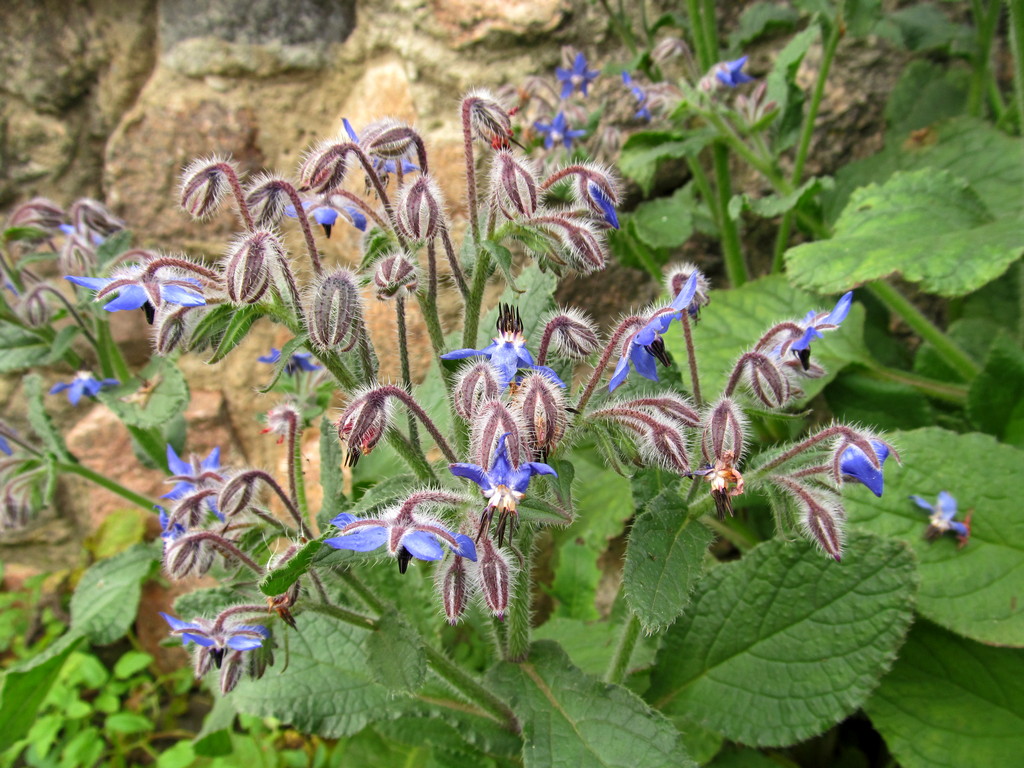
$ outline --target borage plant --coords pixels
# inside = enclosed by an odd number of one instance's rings
[[[883,464],[897,449],[872,430],[833,422],[787,436],[787,408],[807,405],[806,387],[825,374],[817,353],[856,307],[847,293],[830,310],[810,305],[753,335],[721,371],[702,355],[717,352],[709,280],[693,265],[676,265],[665,274],[666,301],[620,318],[605,339],[583,310],[553,305],[556,275],[600,271],[620,194],[616,180],[603,167],[579,161],[545,173],[514,145],[510,114],[493,96],[479,90],[462,101],[469,223],[460,246],[421,136],[410,126],[387,119],[310,148],[293,182],[269,173],[246,179],[224,158],[199,159],[185,170],[180,192],[183,209],[202,220],[230,198],[243,227],[216,268],[188,258],[132,249],[75,262],[68,279],[82,289],[66,314],[94,346],[103,375],[132,384],[73,383],[68,392],[97,396],[131,424],[140,452],[169,469],[174,487],[160,505],[163,569],[172,579],[212,576],[219,586],[188,593],[165,618],[171,634],[193,650],[197,677],[216,674],[220,695],[208,732],[227,726],[234,712],[271,716],[326,737],[352,736],[369,726],[398,743],[498,764],[584,762],[677,766],[716,750],[723,737],[751,744],[787,744],[821,732],[859,707],[892,660],[910,622],[915,582],[912,555],[900,542],[847,532],[844,496],[852,483],[883,494]],[[284,325],[293,338],[260,360],[275,367],[271,387],[283,396],[266,414],[266,428],[284,447],[287,477],[221,462],[219,454],[184,459],[169,445],[152,409],[165,408],[180,352],[212,346],[214,363],[231,354],[259,317]],[[9,489],[44,470],[77,471],[149,509],[153,503],[81,468],[47,427],[36,397],[38,445],[4,427],[15,453],[4,465]],[[109,341],[104,312],[141,310],[151,319],[160,383],[133,378]],[[394,306],[401,381],[382,383],[362,304],[367,290]],[[310,220],[327,229],[341,219],[365,231],[359,270],[324,265]],[[607,620],[595,625],[599,554],[631,518],[624,571]],[[410,299],[418,304],[434,352],[429,370],[412,371],[407,320]],[[319,417],[322,494],[308,494],[302,436]],[[310,274],[299,269],[279,228],[297,213]],[[443,300],[462,306],[461,341],[445,334],[439,309]],[[780,670],[809,663],[808,674],[782,679],[758,670],[757,648]],[[503,277],[506,290],[496,309],[484,313],[485,288]],[[325,414],[325,387],[340,393],[346,405],[337,417]],[[6,263],[20,296],[37,278]],[[725,566],[706,551],[717,535],[716,555],[745,557]],[[496,328],[489,345],[477,347],[480,324]],[[791,712],[777,693],[782,684],[801,707]],[[771,515],[734,512],[749,499]],[[138,551],[124,557],[139,588]],[[665,341],[680,345],[681,375]],[[749,679],[741,697],[728,681]],[[774,526],[776,538],[753,547]],[[165,387],[154,406],[145,395]]]

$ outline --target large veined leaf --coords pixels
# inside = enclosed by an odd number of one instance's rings
[[[954,635],[926,622],[918,622],[912,630],[897,662],[865,705],[865,710],[903,768],[985,768],[1018,764],[1024,745],[1024,651],[991,648]]]
[[[680,742],[678,732],[664,717],[653,711],[633,693],[618,686],[605,684],[574,667],[563,651],[554,643],[542,641],[533,645],[528,660],[520,664],[501,663],[488,674],[487,682],[495,692],[510,704],[522,724],[524,741],[523,758],[526,768],[565,768],[581,766],[636,768],[682,768],[693,765]]]
[[[1018,598],[1024,574],[1024,517],[1020,512],[1020,499],[1024,497],[1024,452],[980,433],[958,434],[933,427],[888,436],[900,452],[905,465],[887,468],[885,495],[877,500],[861,487],[845,491],[849,525],[906,541],[916,554],[921,582],[917,608],[920,613],[940,625],[978,641],[1001,645],[1024,646],[1024,602]],[[907,496],[915,493],[934,503],[943,489],[958,499],[960,520],[973,509],[970,541],[960,550],[952,533],[930,543],[922,538],[928,522],[928,512],[917,507]]]
[[[61,671],[67,659],[81,641],[81,637],[70,633],[54,644],[45,653],[7,670],[0,677],[0,752],[4,752],[29,731],[41,706]]]
[[[787,272],[798,286],[823,292],[840,292],[868,282],[899,274],[930,292],[949,297],[963,296],[1001,275],[1024,251],[1024,220],[1019,213],[995,219],[974,189],[964,180],[944,170],[929,168],[895,174],[882,185],[871,185],[855,190],[837,222],[833,238],[796,246],[786,252]]]
[[[296,617],[298,628],[289,639],[289,661],[286,669],[282,659],[259,680],[244,679],[231,694],[234,705],[239,712],[279,719],[304,732],[317,734],[326,738],[336,738],[356,733],[369,723],[388,716],[390,695],[387,689],[373,681],[364,645],[369,632],[307,611]]]
[[[157,558],[156,551],[150,546],[138,544],[117,555],[97,563],[88,569],[79,582],[71,599],[71,629],[88,637],[92,643],[100,645],[111,643],[122,637],[135,620],[141,593],[141,581],[151,570]]]
[[[748,745],[781,746],[798,742],[822,731],[857,709],[892,663],[911,620],[915,585],[914,561],[909,549],[900,542],[858,534],[850,536],[841,564],[826,558],[808,542],[767,541],[750,551],[740,561],[713,568],[698,585],[689,608],[667,633],[651,674],[652,684],[645,698],[660,710]]]
[[[809,310],[827,310],[833,305],[833,301],[816,297],[792,286],[781,276],[771,276],[749,283],[737,289],[713,292],[711,304],[701,310],[701,319],[693,329],[702,393],[705,400],[713,401],[724,388],[733,365],[742,353],[751,348],[774,323],[785,320],[802,320]],[[813,360],[827,369],[827,375],[819,379],[804,379],[800,383],[807,399],[816,394],[849,362],[866,359],[869,355],[862,341],[864,314],[863,309],[855,303],[846,319],[838,330],[830,332],[812,345]],[[682,329],[673,324],[665,336],[666,345],[681,370],[687,371],[685,341]],[[683,375],[684,384],[689,387],[689,375],[686,371]]]
[[[175,364],[162,358],[156,358],[139,373],[138,379],[123,383],[117,388],[101,391],[97,397],[118,416],[124,424],[145,429],[163,426],[180,414],[187,407],[190,395],[187,382],[183,374]]]

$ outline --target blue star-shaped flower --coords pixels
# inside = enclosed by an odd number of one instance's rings
[[[489,500],[482,517],[477,540],[489,526],[495,510],[499,511],[498,535],[500,547],[502,543],[506,522],[510,516],[513,521],[513,533],[517,512],[517,503],[524,495],[531,478],[537,474],[557,476],[557,472],[548,464],[537,462],[527,462],[514,467],[508,458],[507,438],[509,433],[505,433],[498,439],[488,470],[478,465],[466,463],[454,463],[449,466],[453,475],[469,479],[479,486],[484,497]]]
[[[304,201],[303,206],[309,216],[324,229],[325,234],[329,239],[333,228],[340,214],[333,206],[319,205],[312,201]],[[344,206],[343,210],[346,215],[342,217],[347,219],[355,228],[365,232],[367,224],[367,217],[356,206]],[[297,218],[296,210],[294,205],[287,205],[284,210],[285,217]]]
[[[608,197],[598,184],[590,182],[587,185],[587,193],[601,211],[605,222],[609,226],[615,229],[619,229],[619,222],[614,204]]]
[[[78,276],[64,276],[70,282],[97,292],[96,300],[100,300],[112,293],[118,293],[116,297],[104,305],[104,309],[110,312],[137,309],[149,304],[154,308],[165,302],[187,307],[206,305],[198,282],[191,278],[159,278],[155,275],[145,280],[140,278],[141,270],[132,269],[121,275],[109,278],[97,278]]]
[[[290,357],[288,361],[285,365],[284,372],[290,376],[296,376],[300,370],[310,372],[320,370],[321,366],[313,362],[312,354],[308,352],[295,352]],[[275,364],[280,360],[281,354],[280,349],[272,347],[269,353],[257,358],[257,361],[268,364]]]
[[[962,547],[966,543],[970,535],[970,514],[965,522],[960,522],[953,519],[957,513],[957,501],[951,494],[945,491],[941,491],[934,506],[918,495],[913,495],[909,497],[916,505],[930,513],[929,524],[925,532],[925,538],[932,540],[950,530],[955,533]]]
[[[562,84],[561,99],[568,98],[578,87],[585,98],[589,84],[599,76],[599,70],[588,70],[586,56],[580,51],[576,57],[571,69],[556,68],[556,77]]]
[[[49,390],[49,394],[56,394],[66,390],[68,399],[71,404],[76,406],[83,395],[94,397],[103,389],[119,386],[120,382],[116,379],[108,378],[97,380],[88,370],[77,373],[73,380],[67,383],[61,382],[56,384]]]
[[[623,83],[628,87],[638,103],[638,108],[635,114],[635,118],[647,121],[651,120],[652,116],[646,102],[648,97],[647,93],[639,86],[634,82],[630,74],[624,71],[622,74]]]
[[[671,304],[671,309],[659,311],[646,325],[635,333],[627,342],[627,349],[618,362],[609,381],[609,392],[613,391],[624,382],[630,372],[630,364],[638,374],[652,381],[658,381],[656,360],[660,360],[664,365],[668,365],[669,361],[660,337],[666,332],[673,319],[679,317],[681,311],[687,310],[695,295],[697,286],[697,272],[695,271],[689,278]]]
[[[247,651],[262,647],[263,642],[269,637],[269,631],[261,625],[235,625],[218,629],[212,621],[204,619],[198,619],[193,622],[187,622],[162,612],[160,614],[171,627],[171,634],[182,639],[183,645],[196,644],[203,647],[222,651],[226,649],[237,651]]]
[[[549,125],[538,121],[533,124],[535,128],[544,135],[544,148],[551,149],[556,143],[562,143],[566,149],[570,149],[574,140],[586,134],[586,130],[574,130],[569,128],[564,113],[560,111]]]
[[[499,316],[497,324],[498,334],[487,347],[480,349],[462,349],[441,355],[441,359],[448,360],[462,359],[477,356],[487,357],[491,365],[496,369],[500,386],[503,391],[515,377],[519,368],[529,368],[540,372],[564,388],[564,383],[551,368],[535,364],[531,353],[526,348],[522,321],[518,311],[507,305],[499,306]]]
[[[729,87],[734,88],[745,83],[752,82],[754,78],[744,73],[742,69],[748,58],[746,55],[736,60],[723,62],[716,64],[713,70],[715,76],[720,82]]]
[[[877,440],[871,440],[878,466],[875,465],[862,449],[853,445],[848,446],[840,456],[840,473],[844,479],[858,482],[864,485],[877,497],[881,497],[883,493],[883,477],[882,466],[890,453],[888,446]]]
[[[177,481],[173,489],[161,497],[176,500],[207,485],[221,482],[223,479],[219,472],[220,468],[220,447],[214,447],[206,458],[201,461],[193,455],[190,461],[185,461],[178,456],[172,445],[167,444],[167,462],[173,479]],[[210,496],[205,499],[207,506],[219,519],[224,520],[223,515],[217,510],[215,497]]]
[[[422,516],[404,505],[385,511],[378,519],[358,518],[348,513],[343,513],[334,518],[330,523],[341,529],[339,536],[326,539],[326,543],[333,548],[361,552],[369,552],[385,545],[389,554],[397,558],[400,572],[405,573],[412,558],[427,561],[441,560],[444,551],[441,542],[448,544],[455,554],[475,562],[477,558],[474,542],[466,535],[449,530],[433,518]]]
[[[802,336],[789,345],[789,350],[796,354],[804,370],[808,370],[810,363],[810,345],[813,340],[823,338],[823,332],[837,329],[849,313],[853,296],[852,292],[847,292],[837,302],[833,309],[829,312],[817,313],[813,310],[808,312],[802,324],[805,330]]]

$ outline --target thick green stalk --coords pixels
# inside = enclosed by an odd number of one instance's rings
[[[968,114],[977,117],[983,116],[983,105],[990,81],[991,46],[999,17],[1001,6],[1000,0],[990,0],[987,8],[983,7],[982,0],[972,0],[971,4],[973,20],[976,28],[976,51],[973,63],[972,76],[968,93],[967,106]]]
[[[605,676],[605,682],[613,684],[621,684],[625,677],[632,654],[639,636],[641,627],[640,622],[636,615],[631,612],[629,618],[622,629],[616,649]]]
[[[437,479],[436,475],[420,449],[415,448],[406,437],[392,428],[386,435],[387,442],[406,462],[421,481],[436,483]]]
[[[55,466],[58,471],[77,475],[86,479],[93,483],[114,493],[148,512],[153,512],[156,505],[155,501],[133,491],[79,463],[71,462],[57,462]]]
[[[523,560],[521,567],[516,577],[516,585],[510,596],[507,624],[507,639],[506,648],[507,660],[520,663],[528,656],[531,642],[532,572],[534,533],[532,526],[523,525],[518,544]]]
[[[731,196],[731,180],[729,172],[729,154],[727,149],[722,143],[716,143],[712,148],[718,199],[717,203],[720,211],[720,230],[726,273],[732,287],[738,288],[748,281],[749,275],[743,257],[738,229],[736,223],[728,213],[728,206]]]
[[[483,295],[490,266],[490,259],[486,251],[479,249],[474,269],[472,286],[465,308],[465,318],[463,334],[463,347],[468,348],[476,348],[476,345]]]
[[[1014,91],[1018,120],[1018,132],[1024,136],[1024,8],[1019,0],[1007,0],[1009,16],[1008,33],[1012,54]]]
[[[899,316],[925,341],[931,344],[943,360],[957,371],[965,381],[972,381],[980,371],[980,367],[960,347],[932,322],[892,285],[885,281],[877,281],[868,285],[869,290],[891,310]]]
[[[500,699],[469,675],[460,667],[451,661],[440,651],[426,644],[424,647],[429,665],[434,672],[465,697],[496,718],[509,730],[515,732],[519,732],[519,724],[514,712]]]
[[[953,384],[924,377],[910,372],[872,363],[871,367],[865,369],[864,374],[872,378],[885,381],[890,381],[907,385],[930,397],[962,406],[966,404],[968,390],[966,386]]]
[[[307,344],[307,347],[317,355],[317,358],[334,377],[342,387],[349,393],[358,388],[358,383],[355,377],[344,364],[336,353],[317,350]]]
[[[305,601],[302,606],[309,610],[329,616],[343,622],[371,631],[376,629],[378,623],[373,618],[342,607],[323,602]]]

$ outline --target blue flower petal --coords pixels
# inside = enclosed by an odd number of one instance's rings
[[[629,372],[629,360],[627,356],[623,356],[618,362],[609,381],[609,392],[612,392],[625,381]]]
[[[477,554],[475,544],[472,538],[464,534],[455,534],[455,540],[459,543],[459,547],[453,550],[456,555],[463,557],[473,562],[477,562]]]
[[[239,651],[244,651],[251,650],[262,647],[262,639],[243,635],[233,635],[226,643],[227,647]]]
[[[339,528],[343,528],[358,518],[356,516],[349,513],[341,513],[331,520],[330,524]]]
[[[104,306],[104,309],[109,312],[138,309],[148,302],[149,298],[145,290],[139,286],[129,285],[119,289],[119,295]]]
[[[105,287],[113,281],[112,279],[71,276],[65,276],[65,279],[77,285],[96,291],[100,290]]]
[[[443,555],[443,549],[433,534],[423,531],[413,531],[402,537],[401,544],[417,559],[428,561],[440,560]]]
[[[454,476],[461,477],[468,479],[480,486],[482,490],[487,491],[492,489],[494,485],[490,480],[486,472],[480,466],[466,463],[454,463],[449,466],[450,471]]]
[[[160,289],[160,295],[163,300],[169,303],[187,307],[201,306],[206,304],[205,298],[197,292],[178,285],[162,285]]]
[[[361,552],[371,551],[385,544],[388,538],[388,530],[383,526],[369,526],[359,529],[349,534],[327,539],[326,543],[336,549],[344,549]]]

